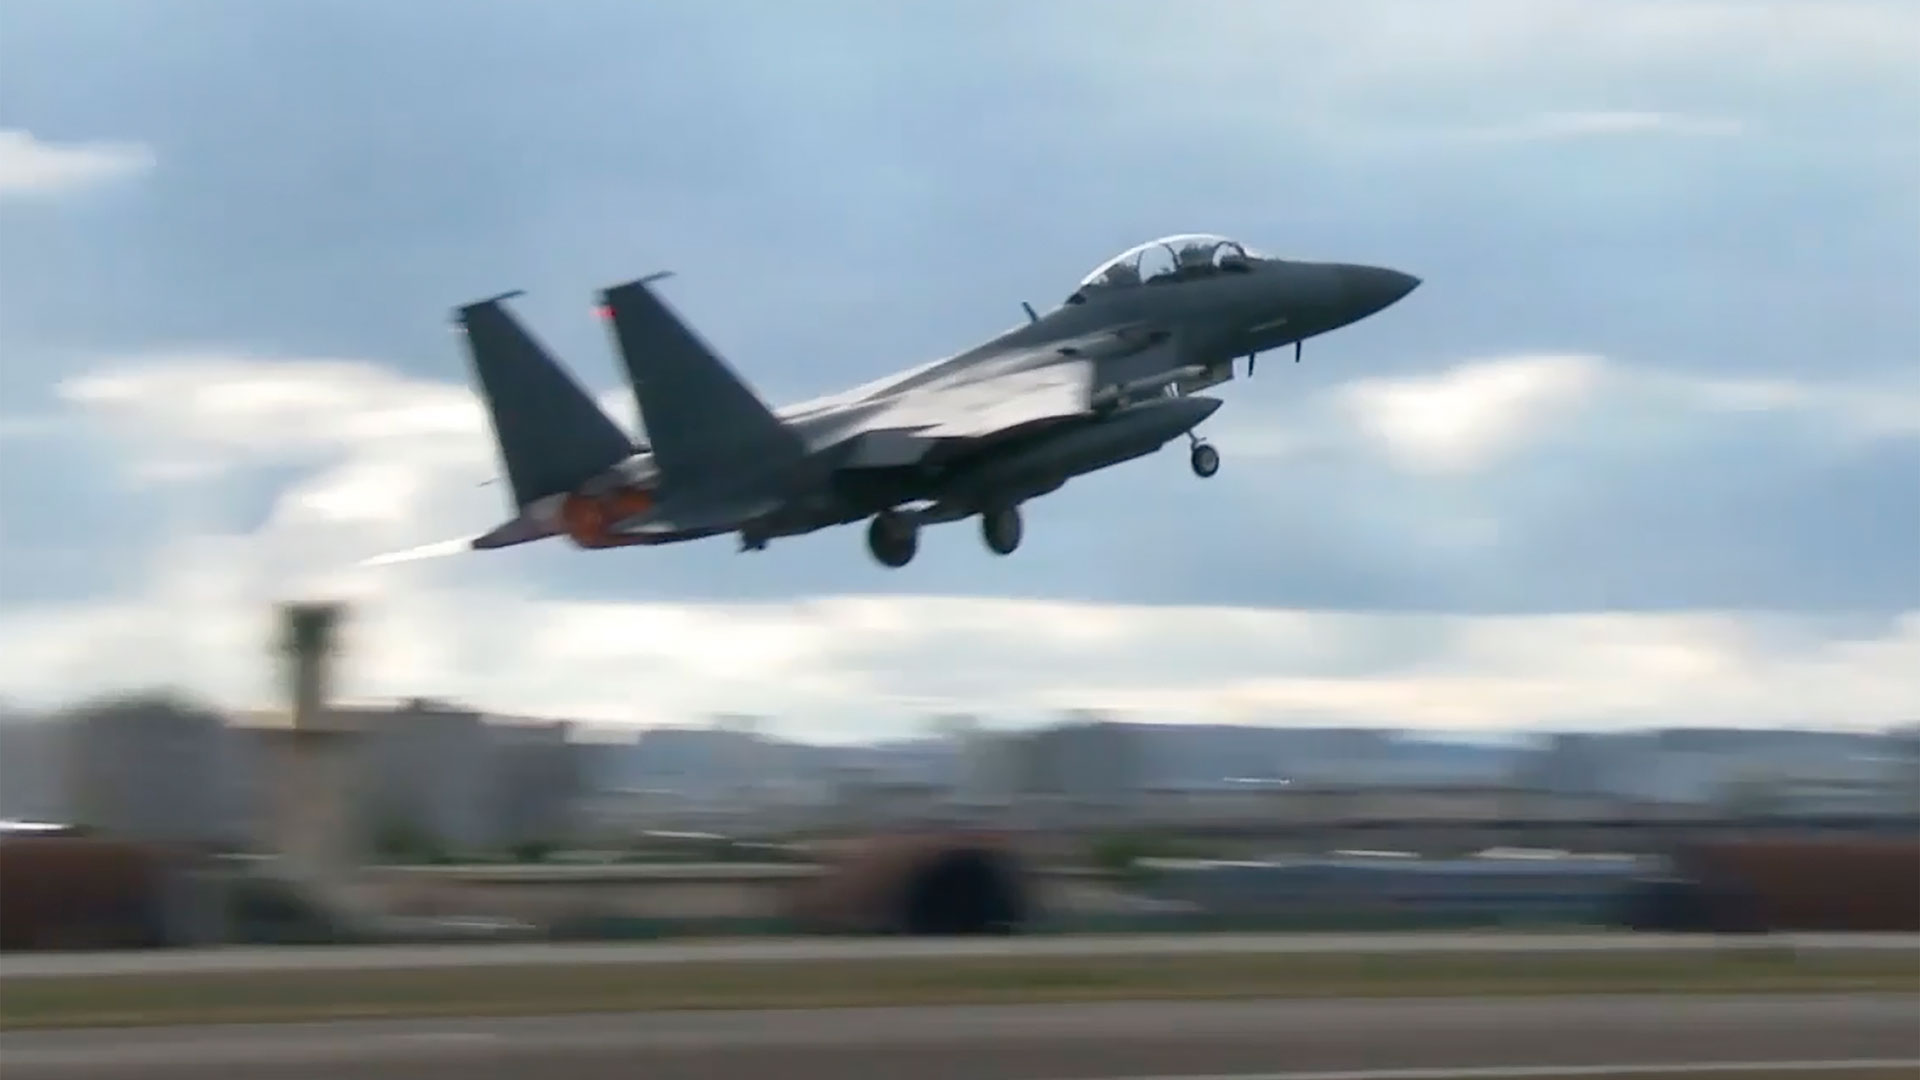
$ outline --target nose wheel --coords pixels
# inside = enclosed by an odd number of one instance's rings
[[[1207,478],[1216,474],[1220,466],[1220,457],[1217,450],[1208,443],[1196,439],[1190,451],[1190,466],[1195,475],[1202,478]]]
[[[887,510],[876,514],[870,523],[867,535],[867,542],[872,556],[883,565],[892,568],[904,567],[912,560],[917,552],[918,526],[913,519],[894,510]]]
[[[1013,553],[1019,546],[1023,533],[1022,519],[1017,507],[1009,506],[994,509],[981,513],[981,526],[983,539],[986,545],[993,553],[1004,556]]]

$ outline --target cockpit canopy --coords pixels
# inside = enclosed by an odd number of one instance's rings
[[[1081,280],[1078,294],[1094,291],[1181,281],[1222,273],[1245,272],[1251,263],[1268,257],[1228,238],[1209,234],[1182,234],[1148,241],[1111,258]]]

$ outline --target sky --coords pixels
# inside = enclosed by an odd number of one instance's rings
[[[9,0],[0,7],[0,698],[34,709],[120,689],[167,685],[236,707],[275,701],[272,605],[322,596],[352,603],[341,690],[352,697],[447,696],[499,711],[645,726],[756,712],[787,733],[832,740],[902,732],[949,711],[1014,725],[1080,706],[1149,719],[1531,730],[1727,724],[1863,727],[1920,719],[1920,7],[1891,0],[1347,0],[948,2],[289,0],[280,3]],[[739,553],[729,540],[590,554],[557,541],[443,560],[361,569],[363,557],[485,530],[508,516],[490,439],[448,320],[454,305],[517,287],[516,311],[627,428],[638,426],[591,298],[596,288],[669,268],[668,300],[774,403],[831,391],[957,351],[1060,301],[1092,266],[1144,238],[1188,231],[1224,233],[1272,255],[1389,264],[1424,280],[1401,304],[1232,383],[1206,430],[1225,467],[1199,481],[1178,448],[1079,480],[1029,506],[1021,551],[995,558],[970,522],[931,529],[908,569],[879,568],[853,526]]]

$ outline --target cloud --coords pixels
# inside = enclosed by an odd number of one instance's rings
[[[1865,624],[1829,616],[1709,612],[1486,615],[944,595],[837,593],[735,603],[635,596],[615,577],[578,596],[555,591],[513,554],[364,569],[356,559],[457,534],[500,513],[498,493],[476,486],[492,464],[484,417],[467,389],[351,361],[252,360],[237,354],[152,355],[70,380],[62,394],[94,433],[142,451],[123,459],[139,474],[161,461],[183,466],[166,500],[217,505],[243,473],[279,462],[298,466],[255,528],[154,530],[138,586],[103,600],[15,607],[0,615],[0,694],[34,703],[116,685],[183,681],[227,703],[253,705],[275,696],[266,644],[272,604],[295,596],[333,595],[355,602],[347,692],[381,697],[426,693],[463,697],[492,709],[622,723],[672,722],[718,711],[758,712],[810,733],[868,734],[934,711],[960,709],[1017,720],[1078,706],[1177,720],[1274,720],[1423,726],[1894,722],[1920,709],[1920,611],[1891,614]],[[1757,389],[1645,376],[1591,355],[1510,357],[1460,365],[1433,376],[1337,385],[1305,404],[1332,458],[1358,468],[1371,446],[1414,481],[1489,469],[1583,410],[1653,392],[1708,407],[1811,411],[1909,432],[1866,406],[1881,398],[1778,383]]]
[[[1920,379],[1856,385],[1773,378],[1732,378],[1692,375],[1618,365],[1596,355],[1552,354],[1500,357],[1462,363],[1431,375],[1356,380],[1336,389],[1331,398],[1357,431],[1380,446],[1400,468],[1418,472],[1454,473],[1480,470],[1550,434],[1565,440],[1585,436],[1607,441],[1656,435],[1661,426],[1652,422],[1681,415],[1704,421],[1718,415],[1770,415],[1798,420],[1816,435],[1844,444],[1920,437]],[[1574,420],[1588,421],[1583,428],[1570,427]]]
[[[51,195],[91,187],[141,174],[153,168],[156,159],[151,149],[142,143],[105,141],[58,144],[39,139],[30,132],[19,129],[0,129],[0,197]]]
[[[1491,142],[1559,140],[1588,137],[1611,137],[1637,135],[1658,135],[1692,137],[1723,137],[1742,134],[1747,127],[1738,120],[1711,116],[1652,111],[1586,111],[1546,112],[1518,122],[1436,130],[1434,134],[1468,141]]]
[[[1658,726],[1663,724],[1867,726],[1909,721],[1920,703],[1920,611],[1862,631],[1816,619],[1716,613],[1484,617],[1176,607],[932,596],[842,596],[737,605],[627,601],[565,602],[487,586],[443,591],[416,581],[390,584],[353,616],[344,690],[351,695],[452,694],[505,713],[558,715],[606,723],[670,723],[726,711],[773,716],[785,730],[839,737],[894,730],[933,712],[961,710],[1004,722],[1030,721],[1068,708],[1097,708],[1149,719],[1203,722],[1290,722],[1450,728]],[[12,700],[43,703],[98,684],[189,679],[228,702],[255,705],[272,696],[265,609],[232,603],[207,606],[202,596],[191,622],[150,601],[0,617],[0,684]]]
[[[409,378],[365,362],[321,359],[265,360],[218,352],[154,354],[64,381],[56,391],[100,437],[145,449],[128,459],[141,479],[185,478],[270,463],[304,463],[351,452],[359,463],[303,496],[303,504],[320,504],[354,517],[391,505],[398,476],[387,463],[404,459],[409,469],[483,467],[488,453],[484,413],[477,398],[463,386]]]
[[[59,419],[53,416],[31,415],[0,415],[0,442],[30,441],[58,433],[60,429]]]
[[[1122,5],[1128,17],[1112,21],[1110,31],[1071,35],[1082,46],[1100,49],[1152,36],[1166,47],[1138,58],[1135,67],[1179,64],[1185,44],[1228,29],[1230,36],[1217,38],[1208,55],[1236,64],[1249,59],[1283,30],[1292,34],[1291,63],[1271,67],[1298,72],[1306,80],[1332,75],[1345,83],[1467,83],[1517,74],[1570,76],[1629,64],[1645,76],[1685,67],[1724,69],[1735,61],[1751,70],[1803,77],[1817,71],[1894,76],[1919,53],[1920,16],[1908,4],[1875,0],[1488,0],[1461,0],[1442,19],[1422,0],[1366,0],[1333,6],[1279,5],[1253,1],[1213,7],[1204,19],[1145,3]],[[1232,75],[1215,66],[1193,68],[1198,75]]]
[[[1321,6],[1257,2],[1211,5],[1203,15],[1147,4],[1108,4],[1097,28],[1071,7],[1053,9],[1027,37],[1049,53],[1084,58],[1089,76],[1171,90],[1141,99],[1142,107],[1171,119],[1185,109],[1193,123],[1239,125],[1255,110],[1277,123],[1308,127],[1332,141],[1371,137],[1374,124],[1405,131],[1411,119],[1456,133],[1490,102],[1530,101],[1546,107],[1532,118],[1491,124],[1482,133],[1503,138],[1628,133],[1728,134],[1743,122],[1719,113],[1719,107],[1778,105],[1776,87],[1792,83],[1802,98],[1794,117],[1818,117],[1821,103],[1870,85],[1902,96],[1874,102],[1874,108],[1912,111],[1910,68],[1920,57],[1920,13],[1910,4],[1827,0],[1461,0],[1438,17],[1424,0],[1358,0]],[[1202,113],[1185,108],[1196,96],[1217,106]],[[1287,42],[1278,62],[1271,43]]]
[[[949,700],[1017,714],[1072,701],[1190,714],[1457,717],[1874,715],[1920,597],[1912,315],[1919,7],[1826,0],[1485,0],[1171,6],[1144,0],[1028,5],[983,3],[876,22],[777,12],[747,28],[696,12],[559,12],[539,23],[476,10],[451,53],[438,20],[399,4],[354,17],[332,53],[315,53],[308,24],[264,7],[210,40],[165,22],[26,20],[0,46],[20,103],[128,131],[164,133],[170,182],[111,218],[15,214],[0,250],[0,375],[15,466],[4,470],[6,685],[60,689],[174,677],[233,701],[273,694],[260,644],[273,601],[318,592],[356,599],[354,691],[459,694],[498,706],[648,720],[725,706],[873,726]],[[593,287],[668,265],[683,274],[672,300],[776,400],[847,386],[1002,328],[1022,295],[1043,304],[1108,249],[1197,225],[1292,253],[1408,267],[1431,283],[1391,312],[1316,343],[1306,364],[1265,367],[1207,427],[1227,466],[1205,483],[1189,476],[1180,446],[1036,501],[1018,557],[983,555],[973,522],[933,529],[908,573],[877,572],[855,526],[738,557],[726,541],[588,556],[559,543],[363,571],[356,560],[484,529],[506,513],[490,439],[434,312],[461,298],[524,286],[526,317],[577,370],[619,382],[587,304]],[[605,125],[575,102],[626,101],[629,124]],[[58,58],[78,47],[100,70],[79,86]],[[169,355],[137,352],[161,340],[224,343]],[[619,386],[601,398],[624,426],[635,410]],[[477,67],[459,58],[504,49],[520,62]],[[74,357],[123,358],[75,378]],[[847,47],[889,62],[835,66]]]
[[[1866,440],[1920,437],[1920,378],[1901,385],[1850,385],[1843,383],[1810,383],[1781,379],[1747,379],[1719,378],[1679,379],[1651,376],[1648,385],[1663,387],[1701,409],[1725,413],[1773,413],[1799,416],[1853,439]]]
[[[1339,392],[1337,400],[1359,430],[1381,444],[1397,462],[1408,469],[1453,472],[1479,469],[1556,423],[1566,411],[1583,403],[1599,382],[1603,361],[1593,357],[1573,355],[1504,358],[1460,365],[1436,375],[1393,379],[1367,379],[1350,383]]]

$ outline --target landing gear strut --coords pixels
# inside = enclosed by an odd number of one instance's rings
[[[918,525],[912,518],[894,510],[885,510],[875,515],[869,526],[867,540],[871,554],[881,564],[890,568],[905,567],[917,554]]]
[[[983,539],[989,549],[996,554],[1004,556],[1013,553],[1019,546],[1023,533],[1022,519],[1017,506],[1006,506],[984,511],[981,515],[981,526]]]
[[[1217,450],[1208,443],[1195,438],[1190,451],[1190,466],[1195,475],[1202,478],[1212,477],[1220,468],[1220,458]]]

